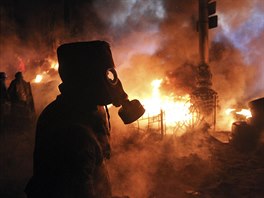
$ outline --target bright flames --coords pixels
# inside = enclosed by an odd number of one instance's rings
[[[150,97],[148,98],[142,99],[140,100],[142,103],[146,111],[142,118],[142,120],[143,120],[150,117],[156,116],[162,113],[163,112],[164,113],[163,118],[163,120],[167,128],[172,128],[172,132],[174,133],[174,129],[180,127],[178,126],[185,127],[189,127],[186,125],[188,125],[193,122],[196,117],[197,117],[196,112],[191,112],[190,108],[192,105],[190,102],[190,97],[189,95],[181,96],[177,96],[177,97],[172,94],[170,95],[161,95],[160,91],[160,87],[162,82],[162,79],[156,79],[151,82],[152,89],[152,93]],[[170,130],[166,132],[171,133]]]
[[[47,71],[43,71],[41,74],[37,74],[35,78],[34,80],[33,78],[33,82],[36,83],[41,83],[43,81],[47,81],[44,79],[48,79],[50,77],[49,73],[51,70],[55,70],[57,71],[59,66],[58,62],[51,59],[48,59],[48,60],[50,67]]]
[[[238,111],[235,109],[228,108],[226,111],[226,114],[229,115],[232,113],[234,113],[238,115],[244,116],[246,119],[252,117],[250,110],[246,109],[242,109],[239,111]]]
[[[41,74],[37,74],[34,80],[32,81],[35,83],[40,83],[46,78],[47,74],[47,72],[42,72]]]
[[[199,125],[203,119],[198,110],[190,101],[190,96],[186,94],[185,96],[166,95],[162,95],[160,91],[160,87],[163,79],[156,79],[151,82],[152,90],[150,97],[140,99],[146,111],[142,118],[138,122],[140,127],[148,127],[155,122],[161,122],[161,118],[166,128],[166,133],[172,134],[181,135],[190,129]],[[225,115],[223,119],[230,123],[234,122],[238,118],[244,120],[251,117],[251,112],[247,109],[242,109],[238,110],[229,108],[224,111]],[[227,129],[230,130],[230,124],[223,125],[229,128]],[[162,118],[158,117],[163,114]],[[221,123],[221,119],[217,121]],[[160,127],[160,124],[155,126]],[[217,112],[221,114],[223,112]]]
[[[53,69],[58,70],[59,65],[58,62],[51,60],[50,59],[50,63],[51,67],[49,68]]]
[[[40,83],[42,81],[43,77],[41,74],[40,74],[36,75],[36,76],[34,80],[35,83]]]

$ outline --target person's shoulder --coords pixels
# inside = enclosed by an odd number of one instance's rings
[[[40,114],[38,119],[39,121],[40,122],[44,120],[47,120],[49,118],[51,119],[53,116],[58,110],[56,109],[58,109],[57,105],[58,107],[56,100],[54,100],[45,107]]]
[[[16,85],[16,80],[15,79],[10,82],[10,87],[14,85],[15,83]]]

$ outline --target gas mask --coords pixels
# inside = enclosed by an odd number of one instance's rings
[[[68,43],[59,46],[57,51],[59,66],[59,74],[65,87],[72,93],[77,93],[76,96],[81,97],[86,101],[92,104],[97,105],[104,106],[112,104],[116,107],[121,107],[118,112],[119,115],[126,125],[135,121],[143,115],[145,111],[143,107],[138,100],[129,100],[116,71],[109,44],[106,41],[96,41]]]

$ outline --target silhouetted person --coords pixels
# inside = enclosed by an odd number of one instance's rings
[[[23,122],[27,120],[30,121],[34,115],[35,113],[34,103],[30,82],[26,82],[23,78],[22,72],[17,72],[15,75],[15,79],[11,81],[10,85],[8,89],[8,93],[10,97],[11,105],[11,114],[14,121],[19,122]]]
[[[6,78],[6,73],[4,72],[0,72],[0,102],[1,104],[7,102],[9,99],[7,91],[6,82],[5,84]]]
[[[89,42],[83,42],[63,44],[57,50],[59,66],[59,74],[62,80],[62,84],[59,87],[61,94],[43,110],[37,122],[36,135],[34,154],[33,175],[25,190],[28,198],[108,198],[112,197],[110,181],[105,164],[105,160],[110,158],[111,152],[109,138],[110,134],[109,129],[109,120],[105,115],[109,116],[106,105],[112,104],[117,107],[121,105],[120,114],[125,123],[131,123],[140,117],[145,112],[137,100],[129,101],[127,95],[124,91],[115,71],[109,44],[103,41],[91,41]]]
[[[4,72],[0,72],[0,131],[2,128],[2,131],[5,123],[6,125],[6,119],[9,113],[10,109],[10,107],[9,98],[5,81],[6,81],[6,73]]]

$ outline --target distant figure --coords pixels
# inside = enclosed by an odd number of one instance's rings
[[[18,118],[25,119],[31,119],[35,114],[34,102],[32,93],[31,88],[30,82],[26,82],[23,78],[22,72],[18,72],[15,74],[15,78],[10,84],[10,85],[8,89],[8,93],[10,98],[11,104],[11,116],[15,119],[20,119]]]
[[[28,198],[111,198],[119,196],[112,196],[110,180],[108,174],[105,161],[111,157],[110,140],[110,133],[109,116],[106,105],[111,104],[117,107],[121,107],[120,116],[125,123],[130,123],[138,119],[145,112],[139,101],[135,100],[129,101],[128,96],[123,89],[121,82],[117,76],[109,44],[104,41],[91,41],[87,42],[68,43],[61,45],[57,50],[59,66],[59,74],[63,82],[59,86],[61,94],[43,110],[37,122],[34,154],[33,161],[33,175],[25,190]]]
[[[0,72],[0,103],[2,104],[8,101],[9,101],[8,93],[7,92],[7,88],[5,83],[6,77],[6,73],[4,72]]]
[[[0,72],[0,131],[4,125],[5,123],[6,125],[6,119],[10,111],[10,107],[9,98],[6,85],[5,83],[6,77],[7,77],[5,72]]]

